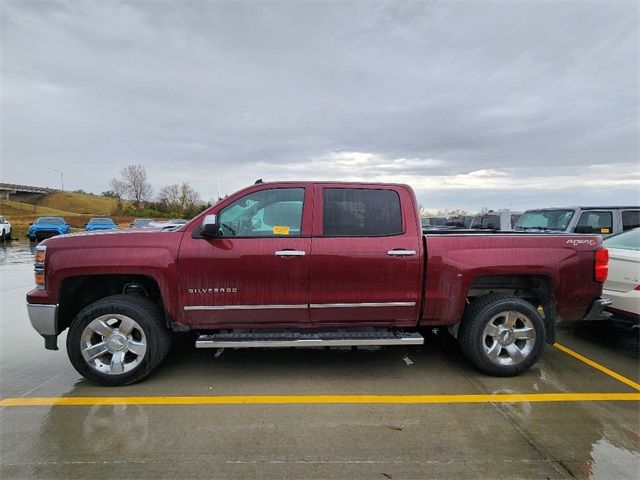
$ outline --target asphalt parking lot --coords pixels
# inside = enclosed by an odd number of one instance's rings
[[[179,339],[164,364],[149,378],[138,385],[116,388],[98,387],[81,378],[71,366],[62,347],[59,352],[45,351],[42,339],[30,328],[23,297],[32,286],[32,253],[24,242],[0,249],[1,320],[0,325],[0,478],[287,478],[588,478],[637,479],[640,471],[639,332],[613,322],[560,325],[557,346],[547,346],[543,359],[530,371],[519,377],[504,379],[489,377],[469,366],[447,333],[431,334],[423,347],[285,350],[196,351],[186,338]]]

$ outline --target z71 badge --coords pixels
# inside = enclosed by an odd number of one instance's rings
[[[225,293],[237,293],[239,289],[235,288],[231,288],[227,287],[228,288],[189,288],[187,293],[192,294]]]

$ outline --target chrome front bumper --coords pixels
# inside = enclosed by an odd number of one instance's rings
[[[33,304],[27,303],[27,310],[32,327],[42,336],[58,336],[57,325],[57,313],[58,305],[44,304]]]

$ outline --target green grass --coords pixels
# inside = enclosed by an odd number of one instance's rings
[[[8,200],[0,200],[0,214],[7,217],[12,217],[49,215],[56,216],[62,216],[71,212],[38,205],[35,206],[30,204]]]
[[[110,215],[115,209],[118,201],[112,198],[99,196],[68,192],[56,192],[45,196],[40,204],[44,207],[52,208],[70,213],[97,215]]]

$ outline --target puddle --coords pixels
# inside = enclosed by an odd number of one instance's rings
[[[35,250],[36,244],[29,242],[17,242],[7,242],[3,244],[0,244],[0,266],[9,265],[32,264],[34,260]]]
[[[625,478],[637,478],[640,459],[638,452],[633,452],[621,447],[615,445],[603,437],[593,445],[591,453],[592,461],[587,463],[588,473],[590,479]]]

